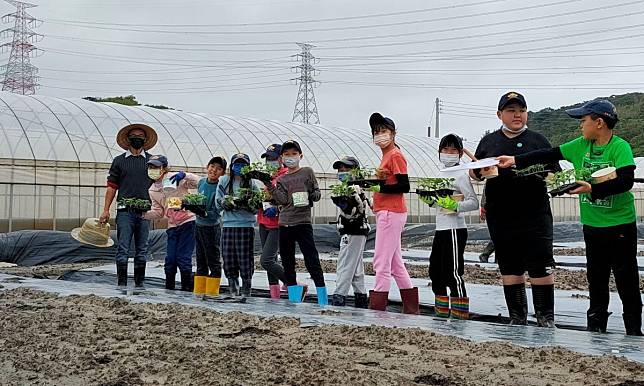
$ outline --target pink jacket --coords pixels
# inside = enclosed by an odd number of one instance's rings
[[[186,173],[186,177],[180,182],[178,187],[173,193],[163,193],[162,181],[154,182],[149,189],[149,193],[152,203],[151,210],[144,214],[144,218],[148,220],[160,219],[165,216],[168,220],[168,228],[179,226],[191,221],[196,221],[196,216],[192,212],[184,210],[167,209],[167,199],[171,197],[182,197],[189,193],[188,189],[196,189],[199,181],[201,177],[191,173]],[[177,173],[168,173],[164,178],[172,176]]]

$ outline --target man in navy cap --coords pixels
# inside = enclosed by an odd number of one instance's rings
[[[614,134],[613,130],[619,119],[615,106],[607,100],[598,99],[589,102],[580,107],[566,110],[569,116],[580,119],[581,137],[556,147],[520,155],[499,157],[501,167],[515,166],[522,168],[538,163],[568,160],[577,169],[588,168],[591,172],[611,166],[616,169],[616,178],[601,183],[577,182],[581,186],[568,193],[579,195],[580,210],[586,247],[587,273],[589,284],[590,306],[587,312],[587,330],[597,332],[606,332],[609,300],[609,278],[612,270],[623,307],[623,319],[627,335],[642,336],[641,325],[642,300],[640,295],[637,259],[637,233],[634,197],[630,190],[633,186],[635,166],[631,147],[628,142]]]

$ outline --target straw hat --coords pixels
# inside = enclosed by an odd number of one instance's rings
[[[125,150],[128,150],[130,147],[128,139],[129,132],[134,129],[139,129],[144,131],[146,135],[146,140],[144,144],[143,149],[146,151],[152,148],[156,145],[158,137],[154,129],[146,125],[137,123],[128,125],[119,130],[117,137],[117,142],[119,146]]]
[[[73,238],[82,243],[103,248],[114,246],[114,242],[110,237],[110,224],[101,224],[97,218],[88,218],[80,228],[76,228],[72,230],[71,235]]]

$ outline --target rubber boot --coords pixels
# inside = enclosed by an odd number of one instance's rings
[[[346,306],[346,296],[341,295],[337,294],[334,294],[332,297],[332,305],[335,306],[339,306],[343,307]]]
[[[298,285],[294,285],[292,286],[288,286],[287,291],[288,289],[288,297],[290,302],[295,303],[300,303],[303,301],[305,294],[304,290],[304,286]]]
[[[325,287],[316,287],[316,291],[318,303],[318,305],[328,305],[328,297],[327,288]]]
[[[504,285],[504,292],[510,318],[510,325],[527,325],[527,312],[528,314],[527,297],[525,287],[525,282],[520,284],[510,285]]]
[[[193,292],[193,274],[190,270],[189,272],[181,272],[181,291]]]
[[[355,308],[367,309],[369,304],[367,294],[361,293],[354,293],[354,304]]]
[[[642,317],[642,313],[634,313],[630,314],[624,313],[623,316],[624,326],[625,324],[626,335],[635,336],[644,336],[641,331]]]
[[[228,284],[229,292],[230,296],[234,297],[238,297],[239,295],[240,287],[239,289],[239,284],[237,278],[228,278]]]
[[[165,289],[170,290],[175,290],[175,278],[176,274],[170,274],[166,273],[165,282]]]
[[[593,332],[606,333],[608,319],[612,312],[601,311],[595,312],[587,311],[587,331]]]
[[[278,284],[274,285],[270,285],[269,287],[270,297],[272,299],[280,299],[281,291],[280,285]]]
[[[251,297],[252,289],[252,280],[242,280],[241,296],[244,297]]]
[[[134,277],[135,287],[143,287],[144,285],[146,266],[147,265],[143,264],[134,267]]]
[[[451,307],[451,316],[456,319],[460,319],[465,320],[469,319],[469,297],[450,297]]]
[[[450,300],[448,296],[444,295],[435,295],[434,311],[436,316],[439,317],[448,318],[450,315]]]
[[[220,292],[221,277],[206,277],[205,284],[205,295],[207,296],[214,297],[218,297]],[[195,282],[197,277],[198,276],[195,276]]]
[[[369,290],[369,309],[382,311],[386,311],[388,303],[388,292],[384,292]]]
[[[532,293],[533,301],[537,323],[539,327],[555,328],[554,317],[554,285],[532,285]]]
[[[127,263],[123,264],[117,264],[117,285],[120,286],[127,286],[127,273],[128,267]]]
[[[206,292],[206,287],[207,277],[202,275],[195,275],[193,278],[193,291],[194,295],[198,297],[203,296]]]
[[[419,301],[418,288],[416,287],[406,289],[400,289],[400,293],[402,301],[403,306],[403,310],[402,310],[404,314],[419,314]]]

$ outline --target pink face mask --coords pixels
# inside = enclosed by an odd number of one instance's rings
[[[392,140],[392,136],[388,133],[381,133],[383,134],[378,134],[374,136],[373,141],[376,145],[382,148],[386,148],[387,147],[391,144]]]

